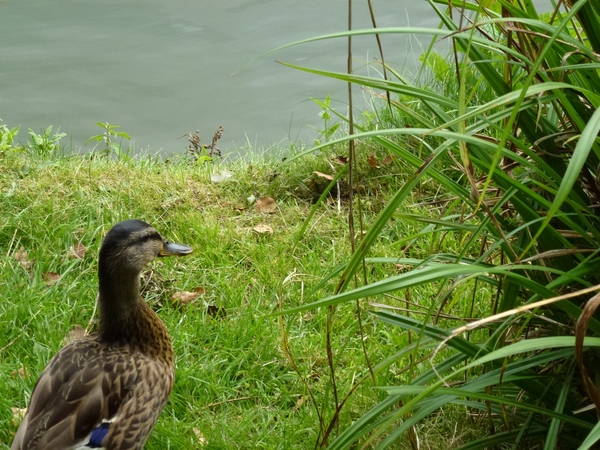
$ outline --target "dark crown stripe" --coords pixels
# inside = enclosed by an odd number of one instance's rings
[[[155,231],[148,234],[138,237],[133,240],[132,239],[132,244],[142,244],[150,240],[162,240],[162,239],[161,235],[157,232]]]

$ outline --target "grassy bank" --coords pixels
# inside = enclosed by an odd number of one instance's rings
[[[300,235],[324,181],[315,171],[332,174],[341,167],[334,156],[311,156],[288,164],[266,159],[217,165],[179,163],[169,164],[148,158],[126,158],[44,157],[13,148],[0,155],[0,259],[0,441],[6,449],[16,429],[12,408],[24,408],[38,375],[75,327],[93,329],[95,321],[96,270],[97,254],[102,237],[114,223],[127,218],[140,218],[154,225],[168,239],[193,246],[194,254],[184,259],[158,261],[145,276],[146,296],[168,326],[173,338],[177,360],[176,382],[173,394],[147,447],[151,449],[218,448],[313,448],[319,428],[319,414],[329,415],[326,405],[331,395],[324,335],[326,313],[320,310],[285,317],[283,332],[278,318],[266,316],[282,306],[288,309],[319,297],[309,294],[333,268],[345,262],[350,252],[347,221],[348,202],[343,192],[320,205],[304,233]],[[339,351],[336,374],[348,382],[337,389],[346,390],[355,378],[365,376],[365,363],[354,305],[341,307],[335,319],[334,345]],[[376,169],[364,159],[361,165],[365,178],[362,188],[367,222],[372,219],[404,176],[402,167],[395,161]],[[368,355],[376,363],[407,343],[407,334],[381,325],[363,313]],[[349,401],[340,420],[344,427],[384,396],[367,383]],[[378,251],[393,256],[395,236],[414,233],[407,222],[393,225]],[[198,296],[187,304],[169,300],[176,292],[194,292]],[[253,198],[272,197],[275,203],[264,212]],[[210,175],[228,170],[232,177],[215,184]],[[390,370],[379,376],[399,380],[406,376]],[[267,224],[274,232],[256,232],[255,227]],[[399,271],[394,264],[376,270]],[[289,344],[289,354],[282,345],[284,333]]]

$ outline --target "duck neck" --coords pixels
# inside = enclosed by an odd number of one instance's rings
[[[104,340],[114,342],[129,340],[134,329],[133,325],[136,321],[142,301],[140,294],[140,273],[134,273],[121,270],[117,267],[108,267],[100,261],[99,266],[99,312],[100,324],[99,333]]]
[[[127,346],[172,367],[174,362],[171,340],[168,331],[158,316],[147,303],[142,300],[140,293],[140,272],[125,271],[123,268],[104,264],[101,257],[99,264],[99,313],[100,323],[98,334],[101,341],[114,345]]]

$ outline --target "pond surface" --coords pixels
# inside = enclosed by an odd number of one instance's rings
[[[300,45],[264,55],[277,47],[309,37],[346,30],[347,24],[347,2],[314,0],[229,0],[225,2],[193,0],[0,0],[0,118],[9,126],[21,125],[20,141],[27,141],[27,128],[37,131],[50,125],[67,133],[73,148],[82,148],[87,138],[102,131],[94,123],[100,121],[118,125],[134,139],[136,149],[149,148],[166,154],[185,150],[188,142],[179,136],[199,130],[203,143],[209,144],[218,125],[225,128],[219,147],[224,151],[247,145],[259,149],[281,142],[302,140],[310,144],[322,126],[318,107],[310,99],[331,96],[333,106],[341,112],[346,110],[346,86],[342,83],[282,66],[277,61],[342,72],[346,71],[346,39],[340,39]],[[438,19],[424,0],[372,0],[379,26],[437,26]],[[421,50],[416,38],[382,35],[385,58],[399,69],[413,70]],[[374,36],[354,38],[354,65],[359,69],[379,56]],[[366,1],[355,2],[354,28],[371,28]],[[359,101],[364,95],[356,88],[355,95]]]

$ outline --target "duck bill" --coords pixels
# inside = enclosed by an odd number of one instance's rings
[[[186,245],[168,242],[164,242],[161,250],[158,256],[162,257],[167,256],[183,256],[192,253],[192,248]]]

